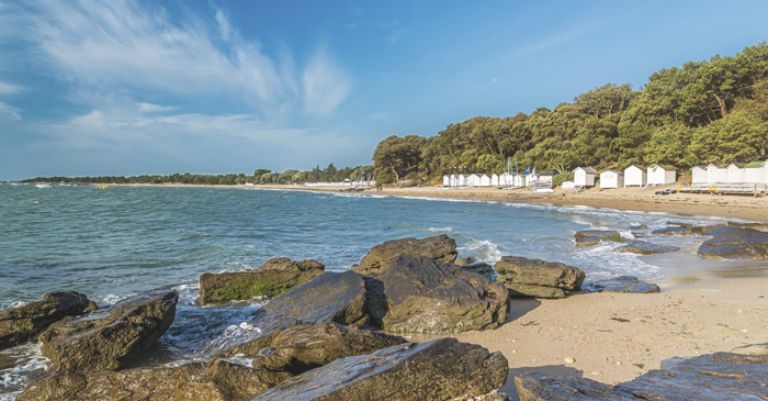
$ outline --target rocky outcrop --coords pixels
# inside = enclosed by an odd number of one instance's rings
[[[637,277],[631,276],[621,276],[613,278],[595,281],[590,286],[592,290],[600,292],[636,293],[657,293],[661,291],[658,285],[639,280]]]
[[[559,298],[565,297],[567,291],[580,291],[586,273],[575,267],[556,262],[550,262],[538,259],[531,259],[519,257],[505,256],[495,265],[495,269],[498,274],[497,280],[510,290],[510,295],[514,297]]]
[[[493,266],[487,263],[478,261],[474,258],[470,256],[467,257],[457,258],[454,265],[459,267],[466,271],[476,274],[480,275],[492,281],[493,281],[494,277],[494,271]]]
[[[667,222],[668,226],[660,229],[652,230],[652,235],[682,236],[699,235],[715,235],[722,229],[730,226],[727,224],[720,224],[703,226],[686,223],[674,222]]]
[[[504,384],[508,370],[507,360],[499,353],[491,353],[477,345],[461,343],[454,339],[445,338],[419,344],[405,344],[383,349],[369,355],[347,357],[288,380],[256,397],[251,401],[387,401],[392,400],[409,401],[463,400],[485,395]]]
[[[0,350],[19,345],[26,342],[35,340],[37,336],[52,324],[68,316],[75,316],[96,309],[96,305],[81,293],[69,291],[55,292],[45,294],[41,300],[18,307],[6,310],[0,312]]]
[[[260,267],[256,269],[238,272],[228,272],[215,274],[211,273],[205,273],[200,276],[200,296],[198,300],[199,305],[257,298],[272,298],[317,276],[324,272],[324,265],[315,260],[309,260],[295,261],[285,257],[269,259]]]
[[[697,251],[700,256],[710,259],[755,259],[757,260],[768,259],[768,233],[749,228],[729,227],[718,230],[717,234],[702,243]]]
[[[17,400],[53,401],[64,400],[97,401],[109,400],[136,401],[154,400],[193,401],[223,400],[232,401],[247,400],[291,377],[343,357],[368,354],[380,349],[404,343],[402,338],[331,324],[295,326],[258,339],[231,349],[208,364],[195,363],[177,367],[149,368],[138,368],[115,372],[98,372],[90,374],[74,373],[52,376],[33,383]]]
[[[521,401],[645,401],[649,400],[680,401],[688,401],[759,400],[768,397],[768,356],[743,355],[728,353],[717,353],[683,360],[670,368],[651,371],[631,381],[611,386],[584,378],[566,377],[549,377],[539,374],[525,374],[515,378],[515,386]]]
[[[452,263],[456,260],[457,254],[456,245],[455,241],[446,235],[439,235],[422,239],[409,238],[387,241],[382,244],[374,246],[358,265],[354,266],[352,270],[367,275],[381,274],[387,269],[396,258],[402,255],[415,256],[423,256],[432,258],[441,263]]]
[[[366,284],[363,276],[351,271],[340,273],[326,273],[306,282],[299,286],[274,298],[254,315],[254,324],[260,328],[266,334],[298,324],[308,324],[334,322],[340,324],[362,326],[368,322],[368,317],[365,306],[366,300]]]
[[[632,241],[627,244],[618,248],[618,252],[631,253],[643,255],[648,255],[665,253],[676,252],[681,248],[674,246],[661,245],[643,241]]]
[[[583,231],[580,231],[575,234],[576,245],[582,247],[598,245],[599,243],[603,241],[622,242],[622,238],[619,232],[610,230],[587,230]]]
[[[508,303],[507,290],[502,286],[475,274],[469,273],[452,265],[441,263],[430,257],[401,256],[397,258],[383,274],[369,280],[369,289],[368,310],[374,321],[384,330],[391,333],[418,333],[441,334],[494,328],[505,322]]]
[[[50,326],[39,338],[42,344],[42,354],[50,359],[53,366],[57,371],[73,371],[84,372],[102,370],[114,370],[122,368],[132,359],[154,346],[157,340],[173,322],[178,296],[177,292],[172,290],[154,290],[127,299],[116,304],[81,317],[65,319]]]

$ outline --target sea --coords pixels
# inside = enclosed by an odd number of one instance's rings
[[[171,188],[116,186],[103,190],[90,186],[55,186],[40,188],[30,185],[0,183],[0,311],[40,299],[45,292],[76,289],[105,307],[147,289],[170,286],[179,290],[181,298],[175,322],[160,342],[172,365],[205,358],[238,338],[258,335],[259,329],[248,321],[248,316],[261,305],[256,302],[201,308],[193,306],[198,293],[197,278],[203,272],[237,271],[254,268],[273,256],[287,256],[294,259],[314,258],[324,263],[328,271],[344,271],[360,260],[373,245],[392,239],[447,234],[456,240],[460,254],[493,264],[504,254],[557,261],[577,266],[587,272],[587,282],[628,274],[651,280],[666,278],[680,268],[681,261],[693,260],[701,238],[649,236],[651,230],[664,227],[671,221],[693,223],[718,223],[718,219],[602,209],[498,202],[394,197],[379,195],[283,190],[212,188]],[[30,381],[48,371],[48,362],[34,343],[0,352],[0,401],[11,401]],[[588,229],[619,230],[625,238],[635,238],[682,247],[674,257],[654,258],[617,252],[617,243],[587,248],[574,247],[574,233]]]

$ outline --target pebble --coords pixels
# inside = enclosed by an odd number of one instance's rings
[[[575,363],[575,358],[571,357],[567,357],[563,359],[566,364],[571,364]]]

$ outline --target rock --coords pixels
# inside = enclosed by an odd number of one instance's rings
[[[623,242],[619,232],[610,230],[587,230],[583,231],[580,231],[575,234],[576,246],[593,246],[598,244],[602,241]]]
[[[479,275],[491,281],[493,281],[495,273],[493,267],[489,264],[482,262],[477,262],[471,264],[458,266],[463,270],[472,273]]]
[[[764,343],[760,344],[751,344],[734,348],[731,352],[739,354],[752,355],[768,355],[768,343]]]
[[[502,286],[475,274],[468,273],[461,269],[452,265],[441,263],[429,257],[402,256],[397,258],[385,272],[374,279],[370,279],[368,310],[373,319],[384,331],[392,333],[413,333],[434,334],[457,333],[469,330],[480,330],[494,328],[505,322],[508,304],[507,290]]]
[[[387,241],[382,244],[374,246],[371,250],[361,261],[358,265],[354,266],[352,270],[365,275],[373,275],[383,273],[396,258],[401,255],[418,256],[424,256],[432,258],[443,263],[452,263],[456,260],[457,254],[456,245],[455,241],[446,235],[439,235],[421,239],[409,238]]]
[[[140,401],[229,401],[216,386],[213,382],[209,381],[203,364],[196,363],[179,367],[167,368],[143,368],[131,369],[115,372],[99,372],[91,374],[71,373],[44,377],[32,383],[17,397],[16,401]]]
[[[721,229],[714,237],[705,241],[700,246],[697,253],[704,258],[713,259],[750,259],[761,260],[768,259],[768,233],[748,228],[729,227]]]
[[[5,310],[0,312],[0,350],[16,346],[29,341],[33,341],[37,336],[52,324],[68,316],[74,316],[82,314],[90,310],[94,305],[84,294],[69,291],[46,293],[41,300],[15,308]]]
[[[729,227],[727,224],[722,224],[705,226],[701,226],[685,223],[668,222],[670,226],[652,231],[652,235],[686,236],[691,235],[716,235],[721,229]]]
[[[668,401],[691,401],[756,400],[768,398],[768,356],[743,355],[728,353],[714,353],[684,360],[667,369],[653,370],[633,380],[613,386],[609,386],[586,378],[570,377],[549,377],[534,373],[523,374],[515,378],[515,386],[521,401]]]
[[[571,364],[575,363],[575,358],[571,357],[567,357],[563,359],[566,364]]]
[[[561,263],[555,262],[550,262],[539,259],[531,259],[520,257],[504,256],[495,266],[495,270],[499,274],[498,281],[508,283],[519,285],[546,287],[551,287],[569,291],[576,291],[580,290],[586,274],[578,268]]]
[[[640,224],[638,225],[634,225],[630,226],[630,229],[633,230],[647,230],[648,228],[649,227],[645,224]]]
[[[154,346],[157,340],[173,322],[178,296],[177,292],[172,290],[154,290],[129,298],[111,306],[81,317],[65,319],[50,326],[39,338],[42,343],[42,354],[50,359],[54,368],[59,371],[74,371],[83,372],[101,370],[116,370],[124,367],[132,359]]]
[[[368,354],[379,349],[405,343],[402,338],[331,324],[295,326],[234,348],[207,364],[195,363],[177,367],[151,368],[138,368],[114,372],[98,372],[89,374],[73,373],[53,376],[34,382],[17,400],[55,401],[62,400],[96,401],[109,400],[134,401],[159,400],[188,401],[227,400],[247,400],[291,377],[343,357]]]
[[[499,353],[491,353],[477,345],[461,343],[451,337],[418,344],[405,344],[383,349],[369,355],[348,357],[290,379],[256,397],[251,401],[388,401],[392,400],[405,401],[463,400],[487,395],[505,383],[508,370],[507,360]]]
[[[502,282],[505,287],[509,290],[510,297],[517,298],[528,298],[551,299],[561,299],[566,297],[566,293],[563,289],[552,287],[529,285],[517,284],[509,282]]]
[[[670,246],[655,244],[649,242],[643,241],[631,241],[626,245],[619,247],[618,250],[619,252],[628,253],[632,253],[644,255],[648,255],[665,253],[676,252],[681,248],[674,246]]]
[[[453,263],[454,265],[462,267],[467,265],[471,265],[477,263],[477,261],[474,257],[470,256],[465,256],[467,257],[458,257]]]
[[[269,259],[259,268],[240,272],[212,273],[205,273],[200,276],[200,296],[198,300],[199,305],[257,298],[271,298],[284,292],[323,273],[324,265],[314,260],[295,261],[285,257]]]
[[[591,285],[591,289],[600,292],[636,293],[657,293],[661,291],[658,285],[639,280],[637,277],[631,276],[621,276],[613,278],[595,281]]]

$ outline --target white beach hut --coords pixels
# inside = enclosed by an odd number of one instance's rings
[[[673,166],[659,165],[653,165],[648,168],[648,178],[647,176],[648,186],[668,185],[676,182],[676,170]]]
[[[745,179],[745,169],[741,166],[734,163],[730,163],[726,168],[726,175],[727,183],[743,183],[747,182]]]
[[[706,168],[699,166],[695,166],[691,168],[692,178],[691,182],[693,186],[700,186],[705,185],[709,183],[708,178],[708,174]]]
[[[590,167],[578,167],[573,170],[574,178],[574,185],[577,187],[593,187],[595,184],[596,171]]]
[[[450,180],[449,186],[452,187],[456,187],[458,186],[458,182],[457,177],[455,174],[451,174],[449,178]]]
[[[764,161],[756,161],[750,163],[746,165],[744,174],[747,182],[751,183],[755,183],[768,184],[768,162]]]
[[[616,189],[620,188],[624,186],[624,176],[623,172],[616,170],[605,170],[600,175],[600,180],[599,184],[601,189]]]
[[[496,187],[498,187],[500,184],[500,180],[499,175],[495,174],[492,174],[491,177],[491,186]]]
[[[451,176],[445,175],[443,177],[442,183],[443,182],[442,186],[445,187],[450,187],[451,185],[450,186],[451,182],[450,177]]]
[[[484,174],[480,177],[480,186],[483,187],[490,187],[491,185],[491,179],[488,175]]]
[[[647,183],[647,175],[645,169],[641,166],[631,165],[624,170],[624,187],[645,187]]]
[[[466,186],[473,187],[479,187],[480,185],[480,178],[481,177],[476,174],[472,174],[467,177],[466,182]]]
[[[457,186],[459,187],[463,187],[467,185],[467,181],[466,177],[462,174],[459,174],[457,180]]]

